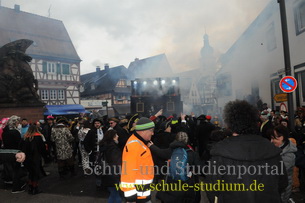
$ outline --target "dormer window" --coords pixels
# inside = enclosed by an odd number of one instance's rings
[[[94,83],[92,83],[91,86],[91,90],[95,90],[96,87]]]
[[[127,87],[127,83],[126,80],[122,79],[120,79],[116,86],[117,87]]]

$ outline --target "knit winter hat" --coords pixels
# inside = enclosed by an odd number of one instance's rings
[[[148,118],[144,117],[141,117],[143,118],[140,118],[136,124],[135,130],[138,131],[142,131],[154,128],[155,126],[154,122]]]
[[[212,118],[210,115],[206,115],[206,119],[209,120],[213,119]]]
[[[49,120],[54,120],[54,117],[51,115],[49,115],[49,117],[48,115],[46,119]]]

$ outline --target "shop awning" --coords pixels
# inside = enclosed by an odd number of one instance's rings
[[[74,114],[85,113],[87,112],[83,106],[79,104],[72,104],[70,105],[47,105],[45,106],[45,110],[44,115],[70,115]]]

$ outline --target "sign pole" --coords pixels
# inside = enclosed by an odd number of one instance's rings
[[[285,72],[286,76],[290,76],[291,74],[291,70],[290,51],[289,46],[288,29],[287,24],[286,9],[285,0],[278,0],[279,5],[280,9],[280,14],[282,29],[283,48],[284,56],[285,68]],[[293,95],[292,93],[288,93],[288,110],[289,122],[290,130],[294,131],[295,124],[294,123],[294,114],[293,99]]]

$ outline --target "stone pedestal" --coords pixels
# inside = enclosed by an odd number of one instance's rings
[[[41,103],[43,104],[37,103],[39,104],[32,104],[24,105],[10,104],[0,104],[0,119],[4,118],[5,117],[9,117],[13,115],[19,116],[22,120],[22,118],[26,118],[29,122],[33,122],[45,119],[44,118],[43,112],[44,114],[44,108],[45,104]]]

